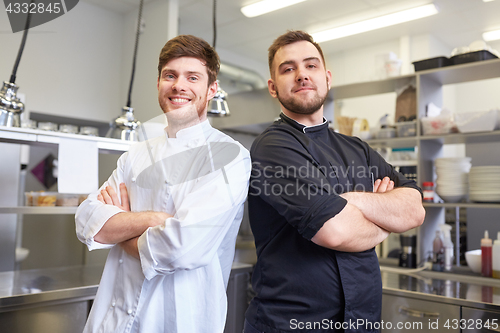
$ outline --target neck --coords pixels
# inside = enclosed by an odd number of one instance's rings
[[[320,108],[320,109],[312,114],[300,114],[288,111],[289,110],[282,109],[283,113],[288,117],[306,126],[311,126],[318,125],[323,123],[323,107]]]
[[[188,120],[182,119],[178,119],[174,117],[169,117],[169,113],[166,113],[167,121],[168,125],[166,128],[167,133],[169,138],[176,138],[176,135],[180,130],[194,126],[201,123],[207,119],[206,112],[205,114],[193,119]]]

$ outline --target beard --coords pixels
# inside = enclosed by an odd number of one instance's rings
[[[309,99],[298,99],[294,97],[281,97],[279,94],[278,89],[276,89],[276,94],[279,101],[283,106],[284,108],[293,113],[307,115],[313,114],[320,109],[326,100],[328,91],[323,95],[325,96],[320,96],[316,89],[314,96]]]

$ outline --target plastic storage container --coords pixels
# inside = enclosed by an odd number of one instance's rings
[[[56,192],[38,192],[37,195],[36,200],[33,200],[33,206],[56,206],[56,202],[58,193]]]
[[[407,122],[398,122],[395,124],[396,128],[396,132],[398,137],[407,137],[416,136],[416,121],[409,121]]]
[[[438,57],[413,62],[411,63],[414,65],[415,71],[419,71],[443,67],[447,66],[452,65],[452,61],[449,58],[442,56]]]
[[[73,206],[75,207],[79,205],[79,202],[80,194],[74,194],[58,193],[57,196],[56,202],[56,206]]]
[[[422,130],[423,135],[433,135],[446,134],[450,133],[452,129],[455,125],[452,116],[446,115],[447,116],[427,117],[421,118]]]
[[[59,132],[65,133],[78,134],[78,126],[67,124],[62,124],[60,125],[59,126]]]
[[[79,134],[93,136],[97,136],[99,135],[98,130],[98,128],[89,126],[82,126],[80,129],[80,130]]]
[[[396,131],[394,128],[390,127],[386,128],[382,128],[378,131],[377,136],[377,138],[382,138],[380,139],[387,138],[394,138],[396,135]]]
[[[461,64],[466,63],[472,62],[481,61],[492,59],[497,59],[498,57],[492,53],[486,50],[479,50],[481,51],[470,52],[456,55],[450,58],[451,61],[453,65]]]

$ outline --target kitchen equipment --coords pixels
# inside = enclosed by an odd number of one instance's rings
[[[413,62],[411,63],[414,65],[415,71],[420,71],[425,70],[442,67],[448,66],[452,64],[452,63],[449,58],[448,58],[444,56],[440,56],[440,57],[431,58]]]
[[[487,111],[472,112],[460,113],[455,114],[455,122],[459,132],[464,133],[474,132],[489,131],[493,131],[497,127],[498,119],[497,121],[498,112],[495,108],[491,110]]]
[[[98,128],[90,126],[82,126],[81,128],[80,126],[80,130],[79,134],[84,135],[94,136],[98,136]]]
[[[469,200],[476,202],[500,202],[500,166],[476,166],[471,168],[469,175]]]
[[[137,25],[135,42],[132,66],[132,70],[128,94],[127,104],[122,109],[122,114],[110,122],[110,128],[105,136],[107,137],[130,141],[138,141],[138,127],[140,126],[140,122],[134,117],[133,112],[134,109],[131,106],[131,100],[137,55],[139,36],[141,32],[142,12],[144,0],[140,0]]]
[[[24,110],[24,105],[16,95],[18,87],[15,83],[17,71],[27,38],[27,34],[30,26],[31,18],[31,11],[27,14],[26,23],[20,46],[9,81],[4,81],[2,88],[0,91],[0,126],[15,127],[21,127],[21,114]]]
[[[445,202],[459,202],[466,197],[468,190],[468,174],[471,167],[471,158],[467,157],[462,158],[438,158],[435,162],[437,179],[436,182],[437,185],[436,192]]]
[[[63,124],[59,125],[59,132],[66,133],[77,134],[78,132],[78,126],[67,124]]]
[[[110,128],[107,132],[106,137],[113,138],[130,141],[138,141],[138,131],[137,129],[140,125],[140,121],[136,120],[133,114],[133,108],[126,106],[122,108],[122,115],[110,122]]]
[[[451,240],[451,226],[447,224],[441,224],[440,227],[443,235],[444,257],[444,270],[447,271],[451,271],[452,268],[453,256],[454,258],[453,251],[454,246]]]
[[[55,123],[51,122],[39,122],[38,125],[38,129],[50,131],[57,131],[58,127],[59,126]]]
[[[402,235],[401,233],[400,237],[401,251],[399,257],[399,266],[409,268],[416,268],[417,264],[416,255],[416,235]]]
[[[481,249],[478,249],[474,250],[465,252],[465,256],[467,264],[471,270],[475,273],[481,273]]]
[[[488,230],[485,230],[484,234],[484,238],[481,239],[481,275],[485,277],[491,277],[492,275],[492,241],[489,237],[488,232]]]
[[[2,87],[0,91],[0,126],[17,127],[21,127],[21,121],[20,116],[24,109],[24,105],[16,95],[18,86],[11,82],[4,81]]]

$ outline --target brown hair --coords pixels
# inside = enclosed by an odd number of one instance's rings
[[[208,85],[210,86],[216,80],[220,67],[220,59],[214,48],[209,45],[205,40],[191,35],[180,35],[169,40],[162,49],[159,57],[158,74],[159,77],[164,66],[171,60],[182,57],[193,57],[199,59],[204,62],[207,69],[208,77]]]
[[[298,30],[289,30],[284,34],[275,39],[275,40],[268,50],[268,55],[269,69],[272,77],[273,76],[272,67],[275,55],[280,48],[293,43],[301,41],[307,41],[314,45],[318,51],[321,56],[323,63],[326,67],[324,56],[321,48],[318,43],[314,42],[312,36],[306,32]]]

